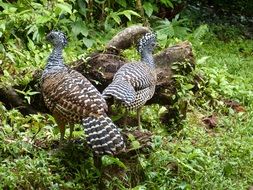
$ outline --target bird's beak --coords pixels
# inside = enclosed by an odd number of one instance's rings
[[[45,38],[47,39],[45,40],[49,41],[50,38],[50,34],[51,33],[47,34]]]

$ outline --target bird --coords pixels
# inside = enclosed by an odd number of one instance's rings
[[[106,112],[108,108],[106,102],[99,91],[80,73],[68,67],[64,63],[63,54],[63,50],[67,43],[66,35],[60,31],[52,30],[45,38],[52,44],[53,49],[48,58],[47,63],[43,71],[41,79],[41,88],[42,94],[45,104],[51,112],[60,130],[60,142],[63,142],[65,131],[65,126],[70,124],[70,137],[72,136],[73,124],[77,123],[81,123],[84,129],[86,136],[87,143],[96,155],[101,155],[108,154],[113,155],[117,154],[125,149],[125,145],[124,140],[118,128],[107,115]]]
[[[126,108],[126,110],[137,110],[138,127],[141,128],[141,123],[140,119],[141,109],[149,99],[151,99],[154,94],[157,80],[157,75],[155,70],[156,66],[152,54],[156,45],[156,36],[153,32],[148,32],[141,37],[137,45],[137,50],[141,57],[140,61],[128,63],[122,66],[115,74],[113,78],[112,83],[107,86],[102,93],[103,96],[106,100],[112,97],[122,104],[122,106]]]

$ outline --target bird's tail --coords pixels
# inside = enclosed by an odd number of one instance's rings
[[[99,115],[101,116],[93,116],[83,119],[83,124],[86,135],[87,142],[88,144],[96,154],[101,155],[105,154],[109,154],[113,155],[119,153],[120,151],[124,151],[125,147],[125,144],[122,136],[120,133],[119,129],[114,125],[112,121],[108,116],[104,115]]]
[[[125,81],[116,81],[118,80],[114,81],[104,90],[102,94],[105,99],[106,99],[112,96],[121,101],[127,103],[125,104],[130,104],[135,99],[136,93],[133,87],[129,82]]]

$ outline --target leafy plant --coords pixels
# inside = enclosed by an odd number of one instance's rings
[[[41,92],[35,92],[30,90],[32,89],[27,90],[26,92],[16,89],[17,92],[23,95],[24,95],[24,99],[26,99],[27,103],[30,104],[31,102],[31,96],[36,95],[34,94],[38,94]]]
[[[106,18],[104,25],[106,30],[108,30],[114,26],[115,24],[120,25],[122,21],[121,17],[119,16],[124,16],[130,21],[132,21],[132,16],[140,17],[140,16],[137,12],[130,10],[126,10],[122,11],[114,12],[111,10],[105,10],[110,13],[108,15]],[[111,19],[112,21],[113,19],[114,23],[110,22]]]
[[[157,25],[153,27],[155,28],[157,34],[157,38],[163,42],[165,42],[170,38],[182,38],[180,39],[186,38],[190,30],[187,26],[185,26],[186,19],[180,19],[178,14],[172,21],[167,20],[169,19],[160,20],[155,24]],[[163,44],[164,46],[167,44]]]

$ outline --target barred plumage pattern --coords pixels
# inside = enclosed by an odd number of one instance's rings
[[[108,154],[112,154],[116,153],[122,149],[124,145],[120,134],[117,128],[109,117],[102,115],[98,116],[91,116],[84,119],[83,118],[83,123],[85,127],[85,132],[87,136],[87,140],[88,144],[92,147],[92,149],[97,151],[98,152],[104,152]]]
[[[122,102],[125,102],[129,104],[133,101],[134,101],[136,94],[134,87],[127,81],[118,80],[114,80],[110,85],[110,87],[106,88],[103,93],[103,97],[106,98],[110,98],[108,97],[113,96],[118,100]]]
[[[48,36],[50,42],[54,45],[54,49],[48,60],[48,63],[42,75],[42,92],[45,103],[52,113],[64,136],[65,126],[67,124],[82,123],[87,137],[87,142],[96,154],[115,154],[124,149],[125,145],[122,137],[117,127],[113,123],[110,118],[106,115],[107,105],[104,99],[97,89],[81,74],[74,70],[67,68],[63,63],[62,50],[65,45],[65,37],[61,32],[51,31]],[[61,41],[60,39],[64,37]]]
[[[139,108],[144,105],[145,105],[146,102],[153,97],[155,90],[155,86],[152,86],[138,91],[136,92],[136,96],[134,100],[134,101],[129,104],[128,104],[124,102],[122,102],[122,104],[127,110],[131,110]]]
[[[116,73],[114,76],[113,81],[103,92],[103,97],[107,98],[111,96],[122,102],[122,105],[128,109],[136,109],[144,105],[147,101],[147,100],[151,99],[155,91],[155,87],[157,79],[152,53],[156,42],[155,36],[151,33],[146,33],[141,39],[138,45],[138,50],[141,55],[141,62],[136,62],[123,65]]]

